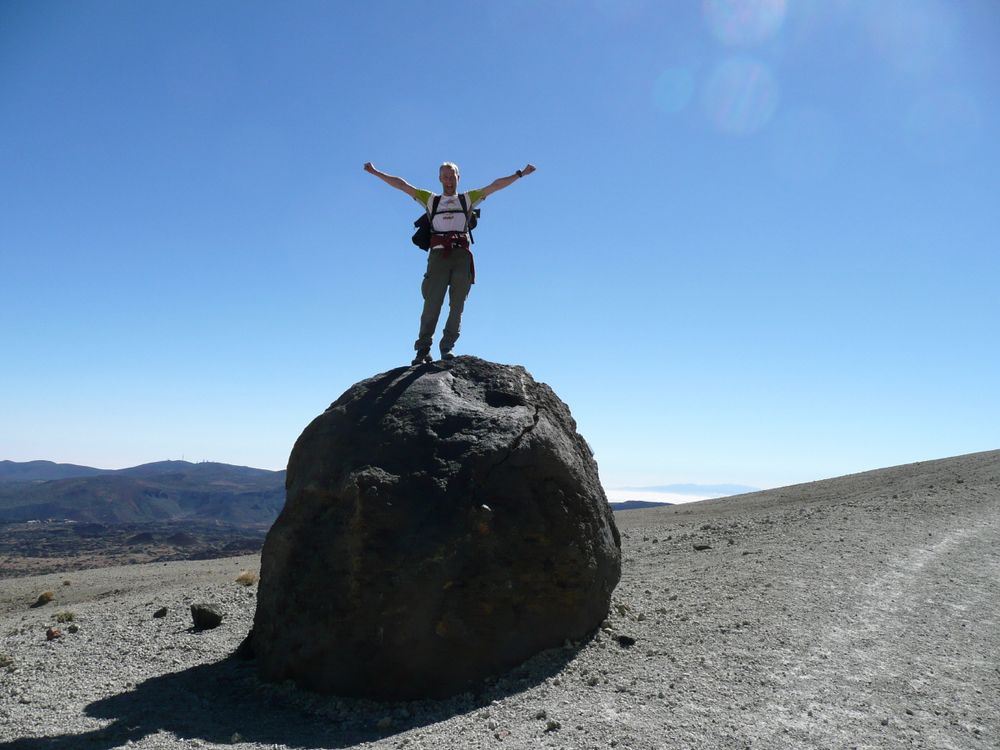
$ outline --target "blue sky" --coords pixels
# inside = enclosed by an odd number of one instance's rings
[[[300,430],[353,382],[410,361],[425,256],[408,242],[416,204],[361,170],[365,160],[420,187],[435,188],[438,163],[456,161],[468,190],[532,162],[539,172],[486,200],[475,247],[478,272],[456,351],[524,366],[566,400],[596,453],[606,487],[731,483],[767,487],[999,447],[1000,195],[1000,6],[991,0],[805,0],[404,2],[1,2],[0,17],[0,305],[5,330],[0,381],[0,459],[46,459],[115,468],[174,457],[281,469]]]

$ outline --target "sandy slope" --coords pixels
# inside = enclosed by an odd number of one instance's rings
[[[0,652],[13,660],[12,670],[0,670],[0,742],[0,748],[79,748],[285,747],[474,748],[478,747],[649,748],[927,747],[972,749],[1000,747],[1000,662],[997,655],[1000,581],[1000,451],[900,467],[722,500],[618,514],[626,562],[608,628],[578,647],[549,651],[479,692],[446,701],[380,704],[307,695],[288,685],[260,685],[247,664],[223,658],[239,643],[253,617],[253,592],[232,582],[239,570],[257,565],[255,558],[124,567],[0,582]],[[191,633],[187,605],[198,599],[219,601],[229,614],[220,629]],[[80,632],[49,643],[43,634],[56,612],[72,608]],[[35,610],[27,607],[45,587],[56,591],[58,601]],[[150,616],[159,605],[170,609],[163,620]],[[628,648],[617,640],[622,635],[636,639]]]

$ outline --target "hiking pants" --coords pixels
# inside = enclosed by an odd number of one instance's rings
[[[421,290],[424,302],[420,323],[419,336],[414,345],[417,351],[431,348],[433,335],[437,325],[446,290],[449,296],[449,313],[440,343],[441,353],[450,351],[459,337],[462,312],[472,284],[472,256],[470,251],[456,248],[451,250],[446,257],[442,248],[429,250],[427,269],[423,279]]]

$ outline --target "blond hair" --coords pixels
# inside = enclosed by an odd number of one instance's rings
[[[460,177],[460,171],[458,165],[452,162],[443,162],[439,168],[439,173],[442,168],[450,168],[455,172],[456,178]]]

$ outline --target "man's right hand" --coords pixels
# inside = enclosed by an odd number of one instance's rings
[[[416,189],[401,178],[386,174],[376,169],[371,162],[364,163],[364,170],[382,180],[392,187],[402,191],[412,197],[416,198]]]

